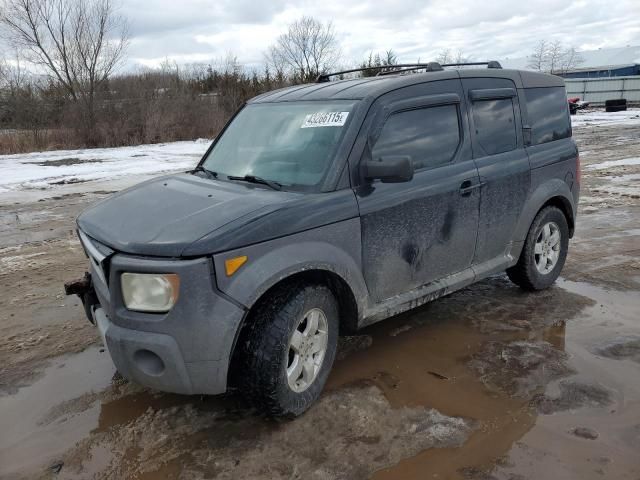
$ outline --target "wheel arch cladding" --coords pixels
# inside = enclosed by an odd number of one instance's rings
[[[567,220],[569,231],[569,238],[573,237],[575,229],[575,221],[572,204],[566,197],[559,195],[551,198],[539,209],[539,211],[549,206],[554,206],[560,209],[564,214]]]
[[[227,385],[237,383],[234,379],[240,360],[241,362],[238,345],[246,338],[249,331],[247,327],[251,325],[256,311],[268,302],[274,292],[294,286],[307,285],[322,285],[327,287],[333,294],[338,304],[339,326],[341,333],[349,333],[357,330],[358,316],[358,307],[355,296],[350,286],[341,276],[330,270],[318,269],[309,269],[291,274],[272,285],[258,297],[248,310],[244,317],[242,322],[237,331],[230,355]]]
[[[368,294],[362,274],[361,261],[360,221],[358,217],[296,234],[214,255],[217,288],[248,309],[261,295],[278,282],[297,273],[312,270],[319,270],[332,272],[341,278],[351,289],[355,297],[359,312],[364,309]],[[247,256],[247,261],[237,272],[230,276],[225,275],[225,260],[238,256]]]
[[[214,255],[217,288],[249,311],[269,289],[282,282],[295,278],[302,280],[321,281],[333,288],[338,298],[346,292],[350,293],[349,302],[353,303],[352,313],[349,317],[355,324],[362,316],[367,307],[368,293],[362,274],[361,263],[360,218],[355,218],[299,233]],[[236,256],[247,256],[247,261],[231,276],[225,275],[225,260]]]
[[[269,301],[270,295],[276,290],[290,286],[313,285],[319,285],[326,286],[332,293],[338,303],[340,327],[341,332],[352,332],[357,329],[358,307],[354,293],[348,283],[339,275],[332,271],[323,269],[310,269],[294,273],[278,281],[261,294],[249,309],[245,317],[245,323],[251,320],[252,315],[265,301]]]
[[[524,241],[532,223],[539,211],[548,206],[552,205],[558,207],[565,215],[569,228],[569,236],[572,237],[575,229],[575,214],[576,208],[571,191],[566,183],[559,179],[553,179],[541,185],[530,196],[526,203],[515,230],[514,237],[514,241]]]

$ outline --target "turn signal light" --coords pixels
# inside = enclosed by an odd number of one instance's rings
[[[248,260],[248,256],[239,256],[225,260],[225,267],[226,275],[230,277]]]

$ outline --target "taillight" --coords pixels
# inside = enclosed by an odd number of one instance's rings
[[[581,164],[579,154],[577,154],[576,157],[576,181],[579,186],[581,183]]]

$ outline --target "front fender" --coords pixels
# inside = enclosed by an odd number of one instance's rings
[[[350,219],[296,234],[214,255],[214,262],[218,289],[248,309],[270,288],[282,280],[296,273],[312,270],[322,270],[331,272],[342,278],[351,289],[358,307],[359,317],[364,312],[368,298],[368,293],[361,271],[361,235],[359,218]],[[246,255],[249,260],[231,277],[226,276],[224,263],[226,259]]]

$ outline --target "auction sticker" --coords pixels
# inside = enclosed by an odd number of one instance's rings
[[[349,112],[317,112],[319,113],[307,114],[301,128],[326,127],[339,127],[344,125],[347,119]]]

